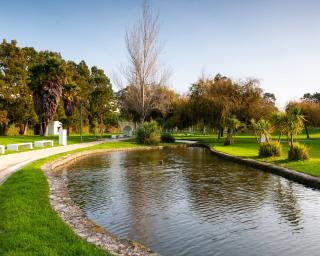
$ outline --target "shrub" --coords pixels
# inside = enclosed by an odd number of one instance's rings
[[[136,135],[136,140],[138,144],[144,144],[145,136],[144,128],[143,127],[139,127],[137,130]]]
[[[266,157],[277,156],[281,156],[281,154],[282,148],[280,143],[278,142],[267,142],[265,143],[261,143],[259,149],[259,157]]]
[[[175,139],[173,135],[169,133],[165,133],[161,135],[161,141],[165,143],[171,143],[175,142]]]
[[[160,141],[160,132],[157,123],[154,121],[150,121],[152,122],[145,122],[142,127],[140,127],[137,131],[136,139],[137,143],[142,144],[153,145],[157,145]]]
[[[309,148],[303,144],[296,143],[291,147],[289,148],[288,157],[289,160],[304,160],[309,159]]]

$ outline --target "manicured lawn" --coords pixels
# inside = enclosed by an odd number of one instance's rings
[[[77,236],[52,209],[48,199],[49,189],[46,177],[40,168],[45,162],[50,161],[67,154],[92,149],[103,149],[124,148],[141,147],[130,140],[123,142],[110,142],[57,155],[32,163],[12,175],[4,184],[0,185],[0,255],[80,255],[111,255],[93,245],[86,242]],[[162,144],[166,146],[171,144]]]
[[[59,139],[58,136],[49,136],[45,137],[41,136],[27,135],[26,136],[22,135],[18,135],[16,136],[0,136],[0,145],[4,145],[18,143],[29,142],[33,142],[39,140],[54,140],[54,146],[59,146],[58,141],[59,143]],[[70,135],[67,140],[68,144],[73,144],[80,143],[80,136],[78,135]],[[83,142],[91,142],[96,140],[101,137],[100,136],[96,136],[96,137],[93,134],[89,135],[84,135],[83,138]],[[106,134],[102,136],[104,137],[102,138],[110,138],[112,134]],[[18,152],[27,151],[29,151],[28,150],[21,147]],[[8,154],[12,153],[16,153],[16,151],[10,151],[6,150],[5,153]],[[42,149],[40,148],[35,148],[32,150],[38,149]]]
[[[202,142],[206,143],[216,150],[233,155],[272,163],[276,164],[292,169],[306,173],[316,176],[320,176],[320,129],[312,129],[310,132],[310,137],[311,137],[308,141],[305,134],[302,134],[297,137],[297,141],[306,145],[310,148],[310,159],[305,161],[287,161],[288,146],[284,136],[282,141],[283,149],[282,157],[276,158],[258,158],[258,149],[259,147],[253,135],[249,134],[237,135],[235,138],[235,145],[223,146],[224,138],[218,140],[216,135],[191,135],[187,136],[178,134],[180,135],[174,136],[179,139],[191,139],[198,140]],[[278,138],[274,135],[274,139]]]

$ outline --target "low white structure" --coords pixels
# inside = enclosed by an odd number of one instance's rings
[[[263,133],[260,138],[260,143],[265,143],[266,141],[266,137]]]
[[[8,144],[7,147],[8,150],[19,151],[19,147],[22,146],[24,148],[29,149],[33,149],[33,145],[30,141],[30,144],[29,142],[27,143],[22,143],[12,144]]]
[[[59,135],[59,132],[62,128],[62,123],[58,121],[51,121],[50,123],[49,121],[48,128],[48,135]]]
[[[4,154],[5,152],[5,146],[1,145],[0,146],[0,154]]]
[[[117,139],[118,137],[118,135],[111,135],[112,140],[113,139]]]
[[[67,130],[65,129],[60,129],[59,134],[59,145],[65,145],[63,146],[67,145]]]
[[[54,145],[54,141],[52,140],[43,140],[39,141],[35,141],[34,144],[35,147],[44,147],[46,143],[47,144],[48,144],[53,147]]]
[[[123,132],[126,137],[131,137],[133,133],[133,128],[130,126],[128,125],[123,128]]]

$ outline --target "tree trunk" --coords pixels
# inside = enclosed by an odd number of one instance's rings
[[[26,135],[27,134],[28,126],[28,121],[27,121],[24,126],[23,133],[23,135]]]
[[[305,131],[307,136],[307,139],[311,139],[310,138],[309,130],[306,124],[304,124]]]
[[[19,124],[19,135],[23,135],[24,127],[24,125],[23,124]]]
[[[282,132],[280,132],[279,135],[278,139],[278,143],[280,143],[282,134]]]
[[[43,136],[48,136],[48,122],[45,122],[43,128],[44,133]]]
[[[103,120],[102,115],[100,115],[100,138],[102,138],[102,132],[103,128],[102,130]]]
[[[48,120],[42,119],[41,126],[40,135],[44,136],[48,136]]]
[[[220,130],[221,137],[223,138],[224,136],[224,129],[222,127]]]
[[[290,138],[290,147],[293,148],[293,135],[291,133]]]

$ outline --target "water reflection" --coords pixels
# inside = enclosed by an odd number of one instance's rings
[[[320,222],[319,203],[319,192],[289,181],[277,176],[241,166],[215,158],[206,149],[196,148],[172,149],[129,152],[118,152],[84,159],[74,165],[68,175],[70,195],[81,207],[87,215],[98,223],[121,237],[139,241],[164,255],[292,255],[313,255],[320,248],[318,241],[320,237],[316,227]]]

